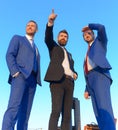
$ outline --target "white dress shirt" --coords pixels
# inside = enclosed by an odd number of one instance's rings
[[[89,55],[87,58],[87,63],[88,71],[89,71],[95,68],[96,67],[98,66],[89,58]],[[93,43],[92,41],[90,44],[90,47]]]
[[[33,48],[33,38],[30,36],[26,34],[26,37],[30,43]]]
[[[62,48],[64,51],[64,61],[63,59],[62,66],[63,66],[65,75],[68,75],[72,77],[73,79],[73,72],[70,68],[69,60],[68,57],[67,52],[62,46]]]

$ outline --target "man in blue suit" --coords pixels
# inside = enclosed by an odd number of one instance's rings
[[[84,95],[85,98],[88,99],[90,95],[91,97],[92,103],[95,116],[99,126],[100,130],[116,130],[115,125],[114,117],[112,107],[110,91],[110,86],[112,82],[112,78],[111,78],[109,70],[111,69],[111,67],[106,57],[107,47],[107,38],[105,28],[103,25],[99,24],[88,24],[90,25],[86,26],[82,29],[83,35],[84,40],[86,41],[89,47],[89,49],[86,56],[84,64],[84,71],[86,83],[86,89]],[[97,36],[95,37],[93,29],[97,31]]]
[[[28,122],[32,106],[35,93],[36,89],[36,85],[39,84],[41,87],[40,70],[40,56],[37,48],[33,41],[34,36],[38,29],[38,26],[36,22],[32,20],[31,20],[27,23],[26,28],[26,35],[24,36],[15,35],[11,40],[7,51],[6,58],[7,64],[10,72],[9,81],[8,81],[11,85],[11,89],[10,96],[7,109],[4,115],[2,127],[2,130],[14,130],[14,127],[17,121],[17,130],[27,130],[28,124]]]

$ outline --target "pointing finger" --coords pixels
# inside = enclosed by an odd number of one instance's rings
[[[52,9],[52,14],[54,14],[54,9]]]

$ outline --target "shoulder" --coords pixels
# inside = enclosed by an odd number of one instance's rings
[[[24,39],[26,37],[24,36],[23,36],[15,34],[15,35],[11,38],[16,40],[20,39]]]
[[[25,38],[26,40],[25,36],[17,35],[15,35],[11,38],[10,43],[13,47],[13,44],[15,46],[20,45],[20,44],[25,42],[26,41]]]
[[[72,56],[72,54],[68,51],[67,51],[70,56]]]
[[[56,50],[54,51],[64,50],[55,42],[53,46],[53,51]]]

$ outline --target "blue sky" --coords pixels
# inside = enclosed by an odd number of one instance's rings
[[[83,129],[84,125],[92,122],[96,122],[92,109],[91,100],[85,100],[83,96],[85,84],[83,73],[83,60],[86,52],[87,46],[82,37],[81,29],[89,23],[100,23],[105,25],[107,33],[108,39],[108,49],[107,56],[112,67],[111,74],[113,79],[113,83],[111,87],[111,91],[112,103],[115,117],[118,118],[118,100],[117,102],[118,97],[117,92],[118,94],[118,67],[117,69],[118,64],[116,56],[118,56],[118,45],[117,41],[118,35],[118,0],[107,1],[109,0],[68,0],[42,0],[44,1],[38,0],[22,0],[18,1],[14,0],[0,0],[0,60],[0,74],[1,72],[0,81],[0,127],[1,129],[3,115],[6,109],[9,97],[10,90],[10,86],[7,82],[9,73],[6,63],[5,57],[8,46],[10,40],[14,34],[25,35],[25,26],[27,22],[31,19],[35,20],[38,24],[39,30],[35,37],[35,42],[39,49],[41,57],[41,69],[42,87],[37,86],[37,89],[31,114],[29,122],[29,126],[30,130],[32,129],[43,128],[43,130],[47,130],[48,126],[48,122],[50,114],[51,108],[51,103],[49,85],[48,83],[43,81],[49,62],[49,58],[48,51],[44,43],[44,39],[45,27],[48,19],[48,15],[50,14],[52,9],[54,9],[56,14],[58,15],[55,22],[54,29],[54,37],[56,41],[58,32],[62,29],[66,29],[69,33],[69,40],[66,48],[72,53],[75,64],[75,69],[78,73],[78,78],[75,83],[74,97],[78,98],[80,100],[81,120],[81,128]]]

